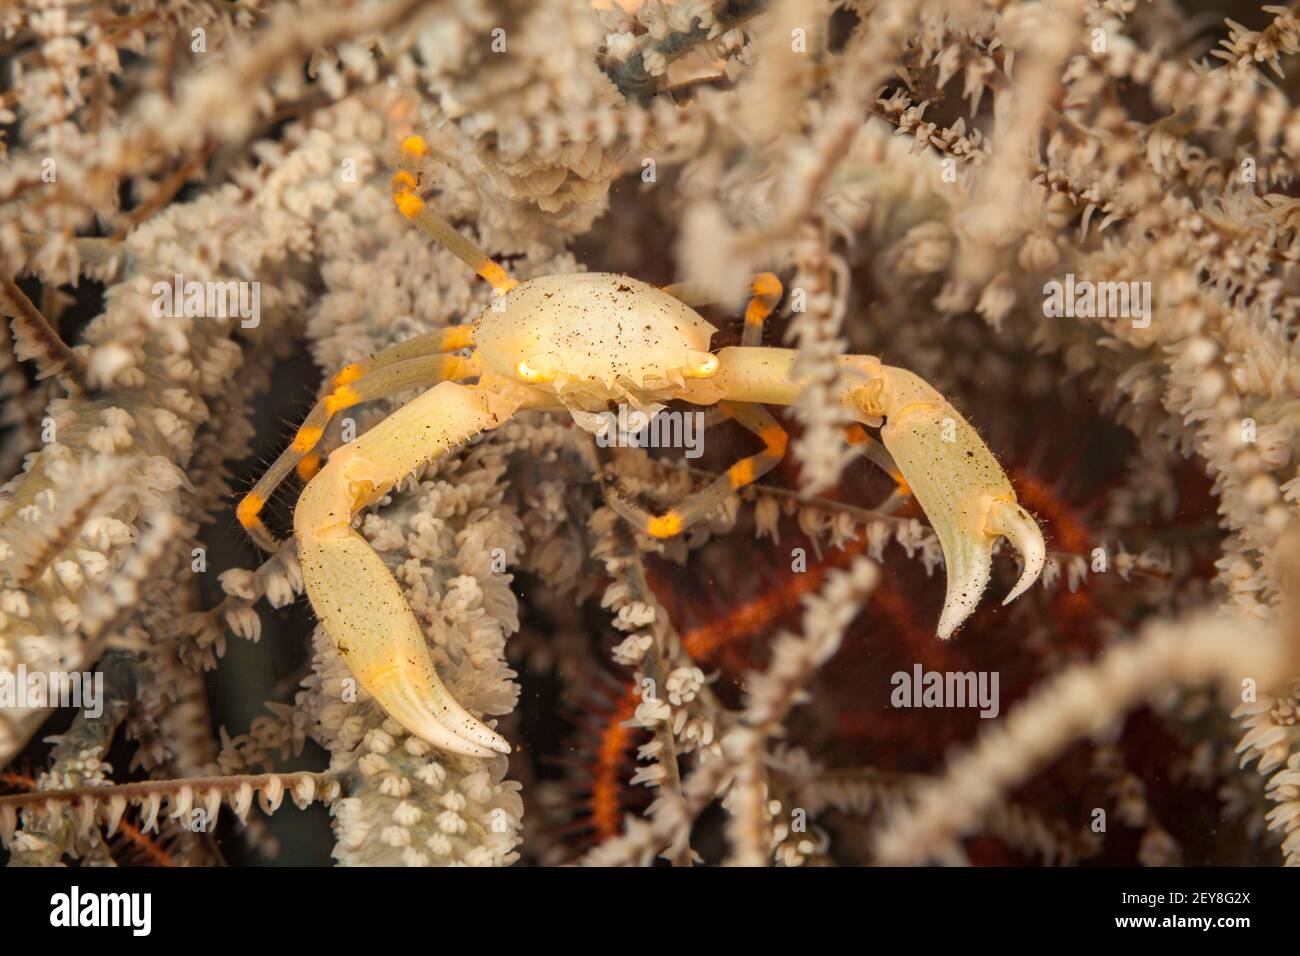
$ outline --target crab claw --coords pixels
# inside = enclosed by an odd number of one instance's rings
[[[300,535],[299,552],[308,593],[324,627],[358,682],[382,707],[386,713],[412,733],[445,751],[484,758],[511,751],[508,742],[459,705],[438,675],[419,626],[391,573],[362,537],[349,530],[345,534],[323,537]]]
[[[436,434],[445,447],[461,441],[468,430],[480,430],[495,420],[492,408],[468,388],[445,382],[416,399],[357,440],[337,450],[301,493],[295,513],[295,532],[306,591],[324,629],[355,678],[385,712],[413,734],[446,751],[480,758],[511,751],[507,742],[458,703],[438,675],[422,629],[391,571],[369,543],[350,526],[359,503],[415,465],[433,443],[422,428],[419,439],[407,438],[411,418],[427,426],[439,409],[454,422]]]
[[[487,757],[500,753],[509,753],[511,748],[506,741],[475,718],[455,700],[437,675],[426,652],[423,667],[398,666],[371,678],[367,688],[381,704],[387,713],[406,728],[432,744],[445,750],[470,756]]]
[[[887,419],[880,435],[930,522],[942,547],[947,573],[947,591],[937,630],[939,639],[948,639],[973,611],[989,581],[993,548],[997,537],[1005,536],[1023,557],[1024,571],[1003,604],[1017,598],[1037,580],[1045,560],[1045,546],[1039,526],[1017,502],[1013,488],[995,457],[969,423],[935,390],[912,372],[886,366],[882,393],[876,398]]]
[[[1016,501],[996,500],[990,510],[986,527],[989,532],[1005,537],[1022,556],[1023,568],[1019,579],[1003,601],[1003,606],[1009,604],[1031,587],[1040,575],[1046,559],[1046,550],[1042,533],[1036,523]]]

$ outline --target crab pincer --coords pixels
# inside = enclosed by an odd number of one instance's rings
[[[850,394],[849,404],[872,424],[883,418],[881,438],[929,520],[940,543],[947,571],[947,591],[937,630],[938,638],[947,640],[972,613],[989,581],[993,548],[998,537],[1006,537],[1022,556],[1024,570],[1002,604],[1010,603],[1035,583],[1043,567],[1047,552],[1040,528],[1018,501],[1006,474],[976,431],[939,392],[914,373],[900,368],[877,365],[868,384]]]

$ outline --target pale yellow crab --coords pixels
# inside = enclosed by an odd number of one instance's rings
[[[309,476],[323,429],[335,413],[357,403],[432,386],[355,440],[330,453],[327,464],[310,478],[296,506],[294,524],[307,594],[327,633],[361,685],[408,731],[447,751],[481,757],[511,750],[506,741],[456,702],[438,677],[422,632],[391,572],[353,526],[354,517],[407,474],[522,411],[569,411],[580,421],[620,400],[646,408],[672,399],[720,408],[764,441],[764,451],[739,461],[716,481],[663,515],[653,515],[617,495],[608,503],[650,536],[671,537],[707,515],[731,493],[769,472],[786,451],[787,435],[763,404],[789,405],[803,388],[792,372],[797,352],[760,346],[763,323],[781,296],[781,284],[769,273],[755,279],[741,346],[709,351],[714,327],[691,308],[701,304],[685,286],[660,289],[622,275],[586,273],[547,276],[519,283],[429,208],[419,194],[417,167],[428,151],[424,140],[412,135],[402,145],[403,166],[393,179],[393,198],[399,211],[491,283],[500,298],[473,324],[416,337],[341,370],[332,381],[333,391],[312,410],[289,447],[238,506],[239,521],[264,548],[277,546],[258,516],[271,491],[296,467]],[[938,637],[947,639],[975,607],[988,581],[995,538],[1005,535],[1022,554],[1024,570],[1004,604],[1027,590],[1041,572],[1046,550],[1037,524],[1019,504],[1004,471],[975,431],[941,395],[916,375],[869,356],[844,356],[847,386],[840,400],[856,421],[880,427],[885,449],[875,460],[897,470],[926,513],[941,544],[947,570],[947,593],[938,624]]]

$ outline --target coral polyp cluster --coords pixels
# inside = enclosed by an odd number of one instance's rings
[[[464,0],[65,3],[0,11],[0,396],[0,838],[10,865],[224,863],[701,865],[1300,863],[1300,562],[1295,159],[1300,148],[1295,11],[1233,8],[1226,23],[1183,1]],[[663,423],[652,441],[628,434],[631,413]]]

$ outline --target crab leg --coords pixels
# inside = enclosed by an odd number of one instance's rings
[[[874,510],[884,514],[892,514],[906,499],[911,497],[912,493],[896,462],[881,443],[869,435],[861,425],[854,424],[844,428],[846,443],[859,449],[869,460],[893,479],[896,485],[895,489],[886,500],[874,506]]]
[[[363,360],[346,365],[330,379],[335,388],[348,385],[377,371],[413,359],[453,352],[474,347],[473,326],[461,325],[437,330],[408,339],[386,348]]]
[[[293,440],[241,501],[237,509],[237,519],[257,545],[268,551],[275,551],[280,544],[260,519],[260,512],[277,487],[296,467],[301,478],[310,479],[315,473],[319,458],[315,451],[329,423],[338,412],[358,404],[429,386],[445,379],[456,380],[478,375],[479,369],[472,359],[439,354],[420,354],[421,349],[437,348],[447,336],[421,337],[394,349],[386,350],[367,362],[346,366],[333,379],[334,389],[314,406],[299,428]]]
[[[1020,578],[1003,603],[1009,603],[1031,586],[1042,570],[1046,549],[1038,525],[1017,501],[1014,490],[998,462],[971,425],[937,391],[912,372],[885,365],[871,356],[844,356],[840,361],[850,383],[840,399],[855,419],[872,426],[883,424],[880,437],[930,521],[942,548],[947,570],[947,591],[937,630],[939,638],[947,640],[972,612],[989,580],[993,545],[998,536],[1006,537],[1021,554],[1024,565]],[[721,399],[772,404],[791,404],[804,387],[793,371],[798,352],[788,349],[735,347],[720,349],[718,373],[706,380],[688,383],[682,397],[705,404]]]
[[[388,567],[351,524],[358,510],[385,494],[398,480],[422,464],[438,458],[477,433],[503,425],[520,401],[503,398],[482,387],[443,382],[422,394],[352,442],[334,451],[323,469],[305,487],[295,511],[295,527],[306,590],[319,619],[355,677],[387,713],[415,735],[444,750],[479,757],[511,751],[506,741],[458,704],[437,675],[422,630]]]
[[[727,497],[759,479],[777,465],[784,456],[789,436],[772,415],[761,406],[736,403],[722,403],[719,409],[764,441],[764,451],[742,459],[728,469],[727,473],[662,515],[654,515],[611,490],[606,497],[611,508],[626,520],[651,536],[661,538],[672,537],[686,530],[724,502]]]
[[[400,168],[391,181],[392,198],[399,211],[426,234],[466,263],[499,293],[508,292],[519,283],[483,251],[462,235],[444,218],[433,211],[419,194],[420,184],[420,164],[431,154],[427,143],[420,135],[411,135],[402,140]]]
[[[742,338],[742,346],[761,346],[764,323],[775,309],[783,293],[782,283],[774,273],[766,272],[755,275],[750,284],[751,297],[746,308]],[[690,283],[679,283],[663,287],[662,291],[693,307],[711,304],[714,298]]]

